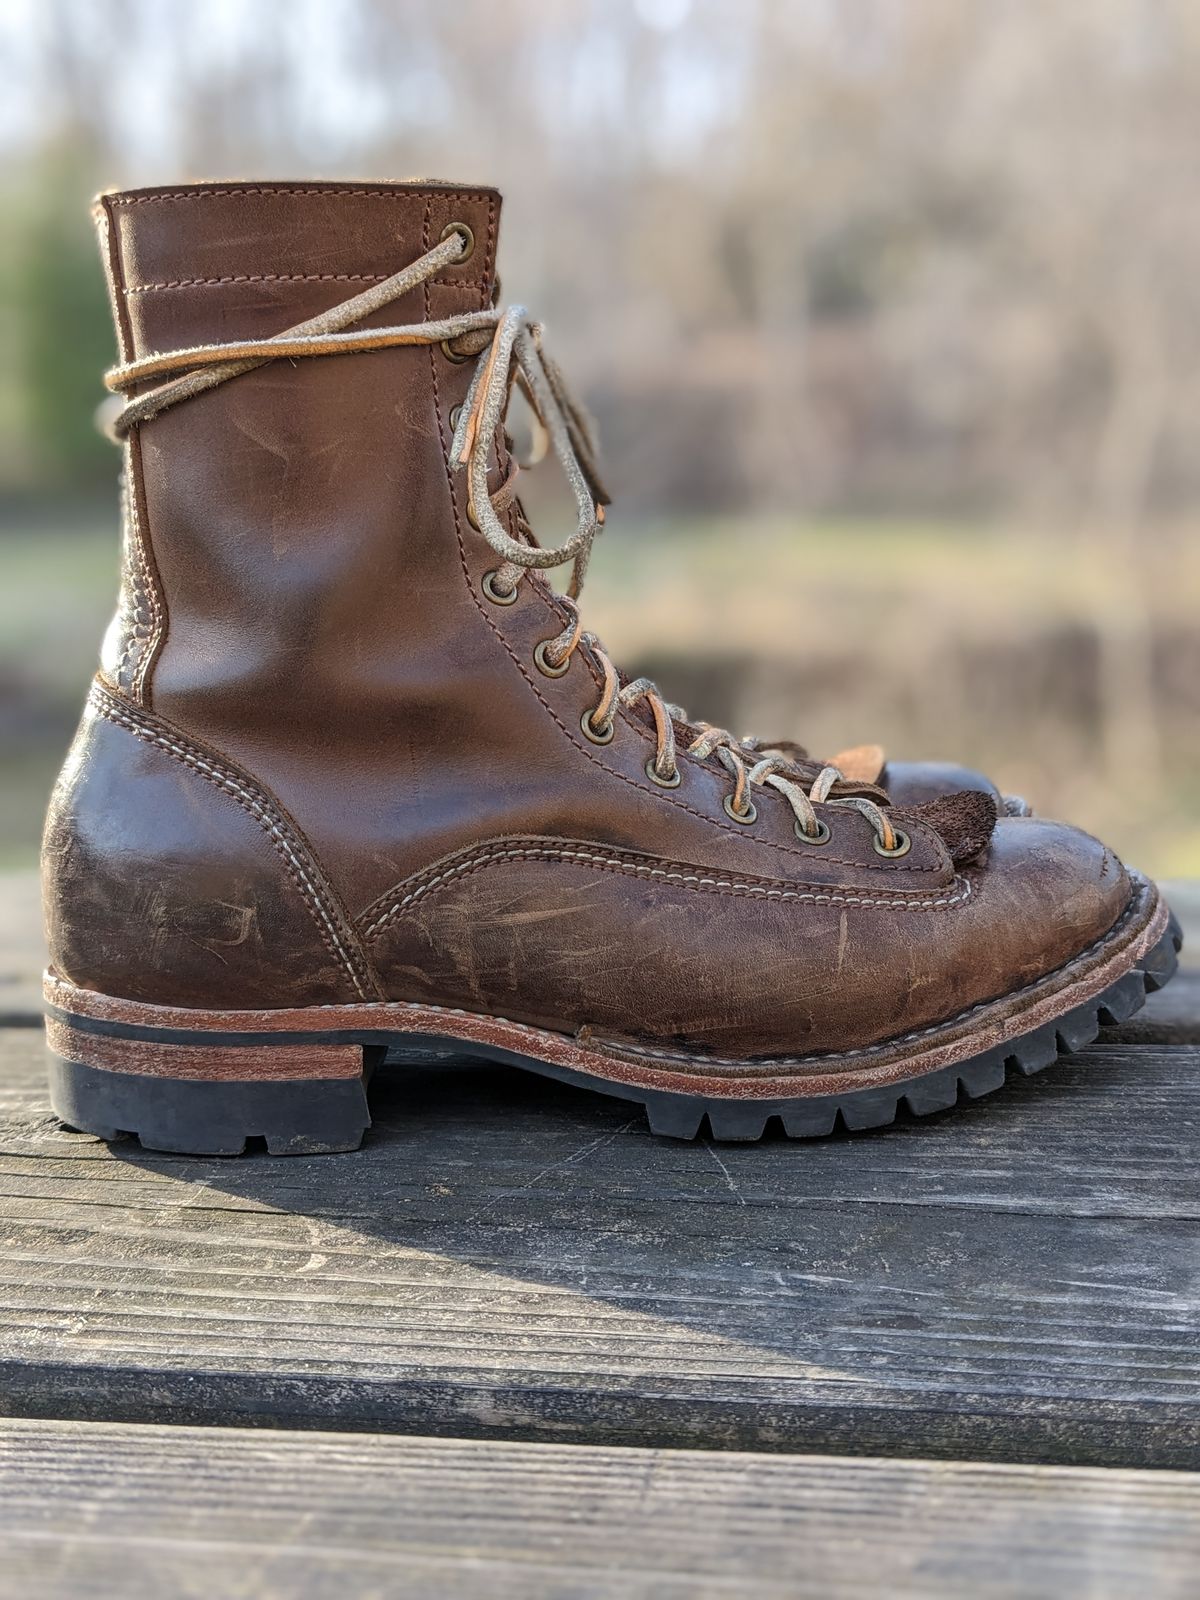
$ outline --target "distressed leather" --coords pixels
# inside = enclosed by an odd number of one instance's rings
[[[305,1004],[353,996],[356,981],[385,997],[467,1007],[572,1032],[590,1026],[744,1056],[845,1049],[937,1022],[1029,983],[1095,942],[1120,917],[1131,888],[1116,859],[1089,837],[1051,823],[999,822],[985,857],[957,871],[937,829],[914,817],[908,855],[883,859],[862,816],[823,806],[832,841],[821,848],[798,839],[784,797],[756,787],[757,822],[739,826],[722,809],[731,781],[720,765],[680,754],[681,785],[663,790],[646,777],[654,734],[638,715],[622,711],[610,745],[589,743],[579,722],[598,700],[601,671],[582,646],[561,678],[539,674],[533,651],[563,627],[563,611],[541,577],[527,577],[510,607],[488,601],[480,584],[497,559],[467,521],[462,479],[449,469],[450,411],[464,400],[472,369],[435,346],[269,364],[143,423],[131,445],[129,483],[160,623],[136,643],[137,685],[109,670],[114,703],[95,707],[52,802],[45,869],[52,957],[59,972],[86,987],[189,1006]],[[241,184],[104,196],[98,214],[122,357],[283,330],[414,259],[458,219],[474,230],[474,255],[377,318],[408,322],[488,305],[494,292],[499,196],[441,185]],[[200,749],[282,819],[362,965],[358,978],[332,952],[262,823],[169,748]],[[151,904],[167,936],[139,941],[137,906]],[[254,934],[231,944],[230,925]]]

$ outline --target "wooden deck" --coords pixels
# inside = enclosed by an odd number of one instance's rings
[[[867,1136],[743,1147],[658,1142],[626,1106],[492,1067],[392,1068],[373,1087],[374,1130],[357,1156],[199,1161],[105,1144],[61,1128],[45,1105],[31,987],[36,941],[16,885],[0,955],[0,1196],[0,1590],[0,1594],[410,1595],[996,1595],[1196,1597],[1200,1578],[1200,970],[1186,970],[1131,1023],[1042,1075],[954,1113]]]

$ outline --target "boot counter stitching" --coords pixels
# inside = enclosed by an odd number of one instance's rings
[[[167,753],[231,796],[264,830],[283,861],[289,876],[298,888],[326,946],[342,966],[359,997],[366,1000],[378,992],[372,984],[366,983],[354,955],[344,944],[335,921],[330,915],[319,886],[314,882],[291,834],[271,812],[269,806],[231,774],[220,770],[197,752],[138,721],[116,705],[102,689],[95,687],[88,698],[98,714]]]
[[[879,898],[840,891],[792,890],[644,865],[613,855],[563,848],[529,847],[494,851],[456,863],[386,907],[363,930],[364,941],[372,942],[414,902],[455,878],[499,862],[514,860],[562,861],[593,866],[628,875],[659,879],[695,890],[786,901],[802,901],[915,911],[938,910],[965,903],[972,896],[969,882],[955,875],[955,894],[933,897]]]

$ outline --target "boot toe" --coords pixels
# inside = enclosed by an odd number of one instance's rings
[[[975,882],[976,909],[986,924],[980,944],[991,949],[1007,969],[1005,988],[1044,976],[1095,944],[1115,925],[1129,904],[1134,885],[1118,857],[1097,839],[1071,826],[1039,818],[1002,818],[996,823],[986,861]]]

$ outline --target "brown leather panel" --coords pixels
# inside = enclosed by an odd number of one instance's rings
[[[304,844],[243,780],[216,781],[226,770],[206,761],[207,776],[184,745],[176,751],[136,733],[133,720],[118,724],[89,705],[50,804],[43,855],[43,886],[50,957],[55,969],[82,986],[145,1001],[202,1007],[218,997],[230,1004],[319,1004],[373,996],[374,986],[355,975],[357,943],[340,929]]]
[[[136,354],[163,347],[145,343],[155,328],[153,307],[163,305],[163,295],[185,296],[190,288],[216,289],[223,302],[231,291],[286,296],[322,284],[325,305],[346,298],[366,283],[388,277],[423,252],[448,221],[465,220],[476,235],[473,256],[442,273],[447,281],[464,287],[478,303],[494,274],[499,196],[494,190],[423,182],[346,183],[335,182],[255,182],[145,189],[102,195],[99,202],[110,227]]]
[[[1116,858],[1090,837],[1051,823],[1022,820],[997,824],[988,866],[967,869],[950,888],[904,898],[808,885],[774,893],[740,881],[668,871],[658,876],[595,848],[496,849],[489,860],[459,873],[443,866],[440,881],[374,929],[369,947],[390,997],[460,1006],[570,1032],[582,1022],[686,1048],[700,1045],[736,1056],[850,1049],[921,1027],[1032,982],[1105,934],[1130,900],[1130,883]]]

